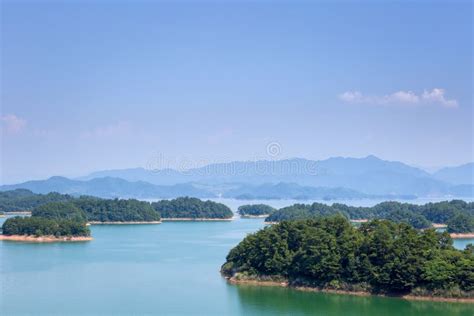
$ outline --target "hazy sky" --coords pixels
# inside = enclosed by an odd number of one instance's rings
[[[382,158],[424,166],[456,165],[473,160],[473,7],[470,1],[365,3],[283,2],[257,1],[216,3],[212,2],[114,2],[105,1],[48,2],[2,1],[1,32],[1,183],[9,183],[55,175],[78,176],[93,170],[169,164],[191,166],[216,161],[302,157],[316,160],[341,155],[359,157],[373,154]]]

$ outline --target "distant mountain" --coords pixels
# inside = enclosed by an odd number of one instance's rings
[[[439,180],[447,182],[455,185],[468,184],[474,185],[474,163],[468,163],[463,165],[455,167],[450,167],[444,168],[434,173],[433,177]]]
[[[55,192],[73,195],[91,195],[106,198],[173,198],[181,196],[206,197],[214,197],[215,195],[209,191],[197,188],[190,184],[177,184],[169,186],[160,186],[141,181],[132,182],[117,178],[108,177],[91,179],[87,181],[73,180],[63,177],[54,176],[46,180],[38,180],[12,185],[6,185],[0,186],[1,191],[12,190],[20,188],[30,190],[35,193],[44,193]]]
[[[368,198],[369,196],[351,189],[339,188],[316,187],[302,186],[295,183],[279,183],[277,184],[266,184],[255,186],[243,185],[238,188],[225,192],[223,196],[228,198],[247,199],[299,199],[303,200],[314,199],[323,199],[327,200],[340,199],[357,199]]]
[[[190,196],[203,198],[219,196],[230,197],[275,198],[346,199],[368,197],[393,197],[408,196],[429,197],[434,196],[473,197],[472,183],[463,184],[472,174],[472,164],[453,168],[446,168],[433,175],[422,170],[402,163],[382,160],[374,156],[369,156],[364,158],[345,158],[339,157],[318,161],[297,158],[277,161],[246,161],[212,164],[182,172],[170,169],[153,171],[141,168],[101,171],[96,172],[76,180],[60,177],[53,177],[47,180],[26,182],[21,184],[0,186],[1,190],[24,188],[39,193],[45,193],[53,191],[77,195],[82,194],[94,195],[102,197],[169,198],[181,196]]]
[[[170,169],[153,171],[140,168],[96,172],[83,179],[91,179],[98,176],[118,177],[130,181],[144,181],[161,185],[170,185],[178,183],[199,183],[211,185],[234,183],[241,183],[256,186],[265,184],[294,183],[304,186],[336,188],[345,188],[371,195],[402,195],[437,196],[449,194],[451,184],[435,178],[430,174],[420,169],[398,162],[382,160],[374,156],[368,156],[364,158],[345,158],[339,157],[316,161],[298,158],[274,161],[263,160],[259,161],[240,161],[225,163],[212,164],[199,168],[191,169],[181,172]]]

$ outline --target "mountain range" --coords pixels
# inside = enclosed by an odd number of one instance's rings
[[[56,176],[45,180],[30,181],[18,184],[0,186],[0,190],[7,190],[19,188],[25,188],[37,193],[45,193],[54,191],[76,195],[92,195],[104,197],[169,198],[185,195],[206,198],[219,196],[237,198],[256,198],[337,199],[399,197],[474,197],[474,162],[457,167],[444,168],[434,173],[429,173],[421,169],[400,162],[383,160],[373,156],[363,158],[345,158],[339,157],[316,161],[298,158],[281,160],[240,161],[207,165],[203,167],[180,171],[172,169],[152,170],[138,168],[98,171],[77,179],[70,179]]]

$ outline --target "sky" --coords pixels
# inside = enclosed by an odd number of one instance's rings
[[[1,1],[1,113],[1,183],[5,184],[60,175],[75,177],[97,170],[137,167],[192,167],[215,162],[299,157],[318,160],[336,156],[361,157],[373,154],[381,158],[429,168],[462,164],[473,161],[473,6],[471,1],[406,1],[402,2],[350,1],[277,1],[166,2],[150,1]]]

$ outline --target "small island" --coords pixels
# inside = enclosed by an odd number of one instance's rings
[[[267,217],[275,211],[276,209],[268,205],[264,204],[253,204],[249,205],[243,205],[238,208],[238,212],[241,216],[243,218],[263,218]]]
[[[232,283],[285,286],[305,290],[322,291],[362,295],[376,295],[393,296],[411,299],[423,299],[474,302],[474,246],[468,245],[464,251],[456,250],[448,233],[438,233],[434,229],[418,230],[405,223],[396,223],[385,220],[374,220],[363,224],[358,228],[354,227],[344,216],[333,216],[318,219],[287,221],[271,226],[249,235],[230,251],[220,272]]]
[[[417,229],[427,229],[433,227],[445,227],[446,231],[450,233],[452,238],[470,238],[474,237],[474,203],[456,200],[433,203],[428,203],[424,205],[419,205],[390,201],[380,203],[372,207],[357,207],[336,203],[329,205],[320,203],[306,204],[297,204],[279,209],[268,216],[265,221],[271,223],[308,219],[314,219],[327,216],[341,215],[353,222],[359,224],[374,219],[386,219],[396,223],[406,223]]]
[[[3,234],[0,236],[0,240],[15,241],[38,242],[51,242],[66,241],[70,242],[77,241],[87,241],[92,240],[89,229],[84,222],[64,219],[51,219],[39,217],[14,217],[6,220],[2,227]]]
[[[233,212],[226,205],[208,200],[209,201],[203,201],[197,198],[185,197],[181,197],[170,200],[162,200],[157,202],[153,202],[151,205],[155,211],[161,215],[162,221],[229,221],[233,219]]]

